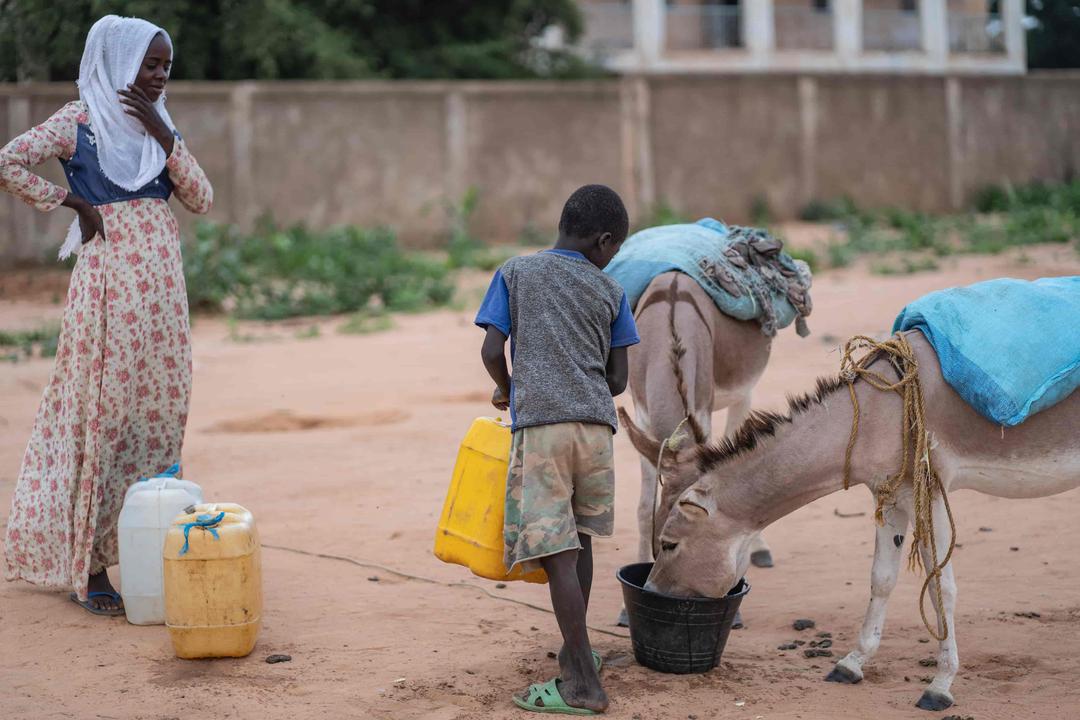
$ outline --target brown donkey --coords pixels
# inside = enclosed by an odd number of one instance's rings
[[[710,438],[713,412],[727,408],[725,434],[731,434],[743,423],[751,408],[751,391],[765,370],[772,344],[757,322],[736,320],[721,312],[700,284],[679,272],[668,272],[655,277],[638,301],[636,317],[641,343],[629,349],[629,383],[639,426],[656,438],[667,438],[677,431],[688,434],[697,443],[705,443]],[[644,563],[654,558],[656,538],[666,514],[656,514],[657,486],[656,453],[645,453],[640,457],[642,480],[638,512],[639,540],[638,559]],[[772,567],[771,552],[758,535],[751,553],[755,566]],[[618,623],[626,625],[625,609]]]
[[[720,597],[747,571],[752,538],[766,526],[817,499],[842,488],[844,460],[854,412],[844,381],[820,381],[815,394],[792,399],[789,416],[754,412],[734,437],[717,445],[692,445],[685,436],[664,454],[662,468],[666,482],[660,507],[665,516],[657,562],[646,586],[675,595]],[[934,468],[945,490],[970,489],[997,497],[1028,498],[1047,496],[1080,487],[1080,390],[1013,428],[1003,429],[980,416],[944,381],[935,351],[919,332],[906,334],[917,357]],[[863,677],[863,667],[880,645],[889,595],[895,586],[913,509],[911,484],[904,484],[884,513],[884,524],[876,529],[876,545],[871,575],[871,597],[855,649],[839,661],[827,680],[857,684]],[[859,435],[852,455],[851,482],[865,484],[876,496],[888,477],[900,468],[902,400],[896,393],[878,391],[860,380],[854,385],[860,408]],[[952,705],[951,685],[959,667],[954,620],[956,589],[952,566],[948,561],[929,595],[946,626],[938,625],[937,673],[917,703],[920,708],[937,711]],[[936,494],[932,503],[934,540],[943,560],[951,537],[943,498]],[[658,454],[661,442],[637,427],[623,411],[622,420],[635,447],[644,455]],[[869,367],[886,376],[891,372],[888,360],[880,359]],[[923,566],[933,567],[930,551],[923,549]]]

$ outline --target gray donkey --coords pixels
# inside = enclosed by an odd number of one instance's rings
[[[639,427],[653,437],[664,439],[680,432],[697,444],[707,443],[711,433],[713,412],[727,408],[725,435],[731,435],[741,426],[751,410],[751,392],[767,365],[772,343],[757,321],[740,321],[721,312],[703,288],[695,280],[678,272],[667,272],[654,278],[638,301],[636,317],[641,343],[629,349],[629,382]],[[654,518],[657,498],[657,457],[641,455],[642,484],[638,512],[640,562],[652,561],[656,551],[656,539],[665,517]],[[750,550],[753,564],[759,567],[772,567],[771,551],[758,534]],[[619,625],[627,624],[625,609],[619,617]]]

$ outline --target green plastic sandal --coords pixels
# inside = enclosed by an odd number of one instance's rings
[[[512,699],[517,706],[530,712],[584,716],[598,715],[601,713],[585,708],[571,707],[564,702],[558,689],[558,679],[553,679],[545,683],[535,683],[530,686],[527,698],[523,700],[515,694]],[[536,704],[540,701],[544,704]]]

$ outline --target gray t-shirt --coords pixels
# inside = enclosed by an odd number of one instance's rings
[[[639,341],[631,312],[621,285],[577,252],[554,250],[510,259],[497,274],[475,322],[482,326],[494,325],[511,338],[512,372],[511,411],[515,430],[531,426],[564,422],[606,424],[617,429],[616,410],[606,380],[606,368],[611,348],[630,345]]]

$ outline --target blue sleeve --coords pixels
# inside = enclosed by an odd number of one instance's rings
[[[640,340],[632,312],[625,293],[623,293],[619,312],[611,328],[611,348],[617,348],[638,344]]]
[[[501,271],[496,272],[493,278],[474,321],[477,326],[485,329],[490,326],[494,326],[508,338],[511,334],[511,320],[509,304],[509,292]]]

